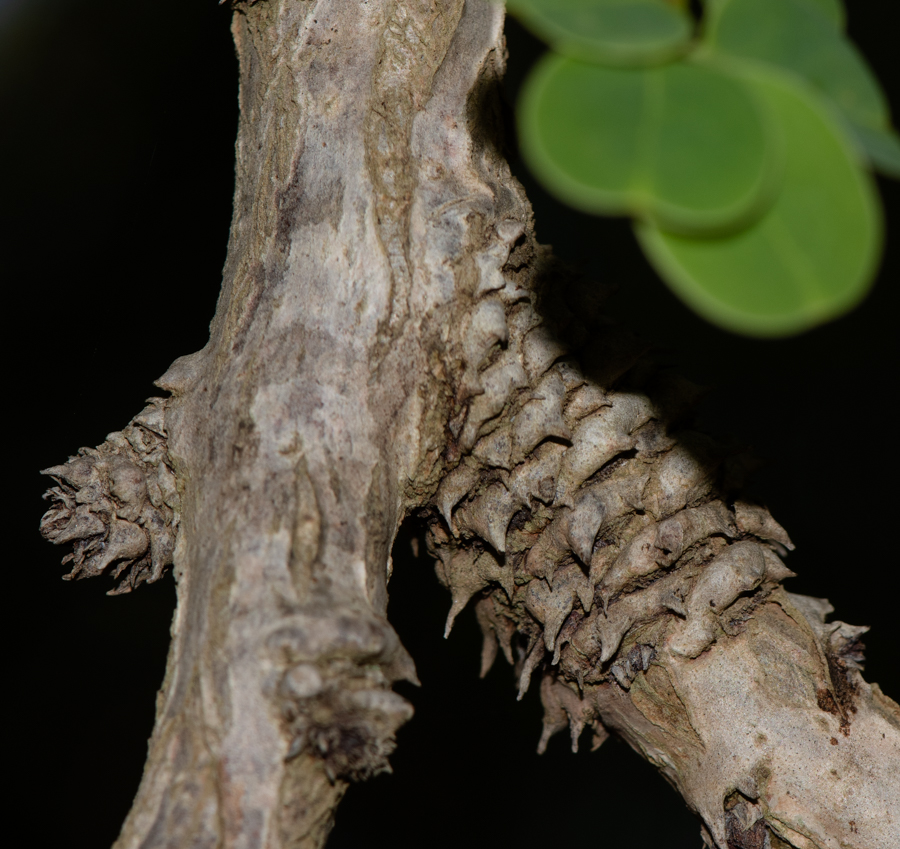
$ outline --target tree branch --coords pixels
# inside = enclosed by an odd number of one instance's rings
[[[611,727],[657,764],[705,821],[707,841],[719,846],[887,847],[896,836],[900,791],[890,765],[898,754],[898,708],[854,670],[856,630],[822,623],[822,605],[784,593],[777,585],[788,573],[775,552],[790,542],[764,510],[733,500],[742,464],[702,435],[678,429],[691,407],[691,388],[652,367],[634,337],[602,321],[598,298],[558,267],[534,240],[530,206],[497,149],[492,94],[503,71],[502,9],[482,3],[279,1],[238,6],[233,28],[241,64],[241,108],[234,217],[222,291],[207,347],[175,363],[158,384],[172,396],[154,404],[159,422],[148,428],[141,417],[94,452],[49,470],[61,483],[44,530],[59,541],[76,541],[76,568],[89,575],[117,562],[130,568],[124,588],[158,577],[171,552],[180,594],[172,646],[144,780],[117,846],[321,846],[347,782],[385,769],[396,729],[412,711],[389,687],[416,672],[385,618],[391,542],[404,515],[429,510],[430,540],[456,611],[476,594],[488,665],[498,637],[511,659],[519,632],[521,687],[540,668],[549,732],[591,724],[599,741]]]

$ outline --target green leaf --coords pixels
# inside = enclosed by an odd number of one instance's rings
[[[780,170],[777,136],[750,88],[738,77],[707,64],[680,62],[654,68],[626,70],[602,67],[550,54],[537,64],[523,87],[518,110],[520,145],[527,164],[548,189],[568,204],[591,213],[640,215],[652,218],[671,231],[690,234],[722,232],[746,225],[761,214],[777,192]]]
[[[807,5],[814,8],[820,14],[835,28],[839,30],[843,30],[846,23],[846,14],[843,5],[842,0],[801,0]]]
[[[693,21],[686,12],[662,0],[509,0],[508,9],[539,37],[545,40],[559,53],[576,58],[616,66],[643,66],[669,61],[688,50],[693,29]]]
[[[795,0],[801,5],[813,10],[835,29],[844,30],[846,22],[846,14],[842,0]],[[709,16],[714,16],[729,4],[730,0],[704,0],[704,5]]]
[[[876,170],[886,176],[896,179],[900,179],[900,140],[897,133],[892,128],[884,129],[874,129],[858,125],[850,125],[849,129],[860,146],[865,152]]]
[[[760,60],[791,71],[799,75],[832,101],[854,127],[863,131],[855,134],[864,152],[878,168],[885,141],[880,136],[891,133],[889,106],[876,78],[855,46],[835,27],[833,18],[826,17],[818,7],[825,5],[824,0],[725,0],[710,5],[710,15],[705,34],[706,43],[713,52],[748,59]]]
[[[870,176],[857,165],[855,152],[838,123],[810,89],[792,77],[760,66],[747,70],[781,128],[785,147],[785,168],[783,188],[768,213],[745,231],[717,239],[687,238],[669,234],[648,223],[637,223],[636,235],[659,274],[684,301],[710,321],[737,332],[757,336],[777,336],[798,333],[846,312],[862,298],[871,283],[880,253],[882,231],[880,207]]]

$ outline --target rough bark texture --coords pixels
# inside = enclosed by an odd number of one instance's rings
[[[599,744],[612,729],[658,766],[702,819],[706,842],[721,849],[892,849],[900,843],[900,709],[860,676],[860,628],[825,621],[830,605],[782,590],[789,537],[764,509],[739,499],[744,460],[688,426],[695,388],[654,368],[636,337],[602,320],[598,290],[571,278],[534,240],[530,206],[499,152],[495,89],[503,69],[502,8],[485,2],[270,0],[237,6],[233,29],[242,68],[235,210],[222,291],[206,348],[175,363],[158,384],[168,392],[107,442],[47,471],[58,480],[42,530],[55,542],[74,542],[72,578],[112,568],[124,593],[174,564],[179,599],[167,672],[143,782],[117,847],[310,847],[323,845],[346,783],[386,769],[395,731],[412,713],[390,684],[415,678],[414,665],[385,618],[392,541],[402,518],[417,511],[427,522],[438,575],[453,593],[449,623],[473,597],[485,636],[483,668],[501,649],[518,670],[521,693],[538,677],[546,714],[544,736],[570,726],[574,746],[586,724]]]

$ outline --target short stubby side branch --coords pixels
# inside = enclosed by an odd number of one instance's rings
[[[111,595],[129,592],[144,582],[153,583],[161,578],[166,567],[172,565],[180,507],[177,481],[166,452],[165,399],[152,398],[145,409],[121,431],[109,434],[105,442],[96,449],[82,449],[66,463],[42,470],[58,483],[43,496],[52,501],[52,506],[42,518],[40,529],[45,538],[57,544],[73,544],[74,550],[63,559],[63,564],[72,563],[71,571],[63,578],[69,580],[100,575],[112,567],[112,578],[124,576]]]
[[[863,628],[825,620],[833,608],[825,601],[786,593],[780,583],[793,575],[781,559],[794,545],[765,508],[740,496],[751,459],[691,427],[691,413],[703,392],[677,376],[656,367],[639,340],[602,317],[602,292],[549,263],[533,264],[527,296],[508,303],[493,293],[485,295],[462,328],[464,342],[484,352],[473,372],[460,374],[461,410],[452,425],[460,460],[444,477],[430,505],[428,540],[438,576],[453,596],[445,630],[472,599],[483,634],[482,675],[500,652],[516,667],[520,699],[538,677],[545,714],[540,752],[553,734],[569,728],[574,750],[584,729],[590,727],[596,748],[613,730],[658,767],[700,816],[707,845],[721,849],[793,846],[797,849],[887,849],[900,841],[900,708],[861,676]]]

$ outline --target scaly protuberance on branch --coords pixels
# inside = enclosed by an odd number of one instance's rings
[[[480,388],[457,418],[462,459],[445,477],[434,498],[428,538],[439,578],[453,594],[446,630],[473,597],[484,638],[481,674],[491,667],[499,648],[516,667],[520,699],[537,675],[546,714],[539,752],[554,733],[569,728],[574,749],[584,728],[592,728],[595,748],[612,728],[661,769],[703,818],[706,841],[720,849],[849,846],[887,848],[883,835],[897,833],[896,826],[879,820],[869,802],[835,787],[848,775],[847,759],[862,758],[873,771],[886,771],[898,736],[879,744],[881,725],[899,722],[896,706],[860,678],[862,628],[824,621],[828,603],[785,593],[779,584],[793,574],[781,560],[794,545],[764,507],[739,499],[742,476],[751,463],[690,427],[690,413],[703,391],[653,367],[642,344],[600,316],[601,297],[568,280],[564,272],[538,260],[534,277],[548,293],[542,319],[539,294],[523,297],[521,279],[506,306],[504,327],[491,306],[493,358],[467,370],[466,385]],[[839,821],[865,825],[869,838],[835,842]],[[826,763],[832,771],[833,786],[817,790],[807,776]],[[799,754],[785,754],[783,741],[812,733]],[[854,721],[866,711],[855,737]]]
[[[42,470],[58,483],[44,495],[54,503],[41,520],[40,531],[45,538],[57,544],[73,543],[74,550],[61,561],[72,564],[71,571],[63,577],[67,580],[98,576],[111,567],[113,579],[125,575],[110,595],[129,592],[144,582],[153,583],[161,578],[165,568],[172,563],[178,522],[179,500],[175,478],[166,454],[165,399],[152,398],[145,409],[121,431],[109,434],[105,442],[96,449],[83,448],[66,463]]]
[[[328,609],[323,605],[292,617],[270,634],[266,642],[283,672],[277,685],[276,699],[291,743],[287,753],[288,761],[304,753],[320,760],[330,780],[360,780],[390,770],[388,757],[394,748],[397,728],[412,717],[412,708],[407,701],[390,690],[391,683],[401,678],[416,681],[413,663],[391,628],[385,623],[362,611]]]

